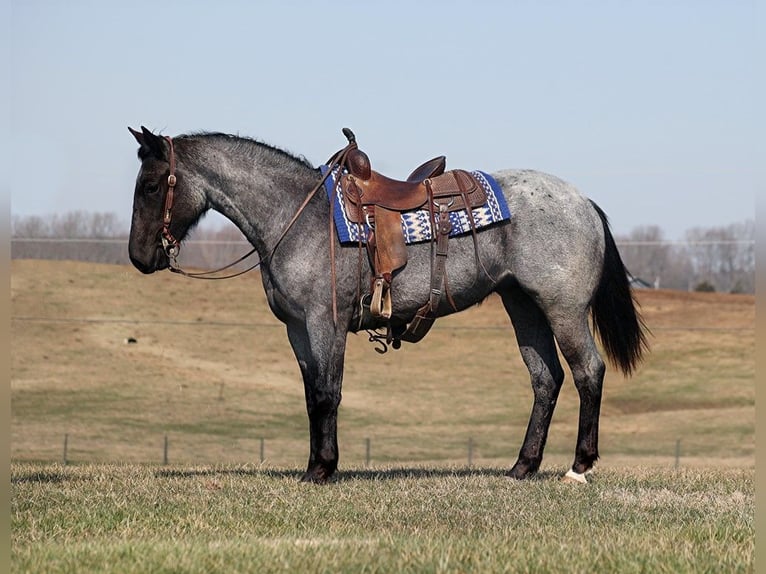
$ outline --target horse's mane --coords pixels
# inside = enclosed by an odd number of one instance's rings
[[[198,132],[191,132],[177,136],[176,139],[191,138],[197,138],[221,140],[225,141],[234,147],[245,148],[251,148],[255,153],[265,150],[284,158],[296,162],[309,169],[314,170],[316,169],[305,156],[294,154],[290,152],[259,140],[244,136],[215,132],[202,131]]]

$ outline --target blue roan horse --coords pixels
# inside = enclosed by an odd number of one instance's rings
[[[129,246],[130,261],[144,274],[170,267],[166,238],[180,242],[208,209],[214,209],[230,219],[253,245],[262,260],[262,279],[271,310],[284,325],[302,374],[310,426],[310,455],[303,481],[326,482],[338,466],[337,415],[340,402],[347,333],[379,326],[359,317],[358,286],[371,284],[369,265],[360,266],[357,246],[328,245],[329,201],[325,193],[309,194],[320,182],[321,172],[303,159],[257,141],[228,135],[208,133],[166,138],[143,129],[130,131],[138,142],[141,167],[136,181]],[[452,302],[442,295],[437,314],[446,315],[469,307],[498,292],[514,327],[520,351],[531,376],[534,402],[523,445],[508,476],[522,480],[538,471],[554,409],[564,377],[556,345],[571,368],[580,401],[578,434],[573,465],[565,478],[582,483],[597,459],[599,420],[605,365],[594,341],[589,315],[611,362],[628,376],[639,363],[646,349],[645,329],[634,302],[623,264],[602,210],[570,185],[553,176],[531,170],[506,170],[491,174],[503,190],[513,218],[479,232],[450,239],[446,270]],[[405,325],[429,298],[432,248],[429,242],[407,246],[408,264],[392,279],[393,325]],[[336,273],[334,314],[331,272],[331,246]]]

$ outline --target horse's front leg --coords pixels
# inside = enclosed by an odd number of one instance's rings
[[[288,325],[288,336],[302,373],[308,415],[310,426],[310,452],[307,470],[302,477],[302,481],[320,483],[328,481],[337,468],[339,458],[337,438],[337,416],[340,403],[346,339],[346,333],[334,330],[331,319],[327,320]]]

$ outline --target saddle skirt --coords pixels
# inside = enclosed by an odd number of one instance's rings
[[[511,214],[501,188],[490,174],[477,170],[469,172],[455,170],[454,175],[450,172],[434,179],[436,186],[442,186],[445,193],[455,187],[455,193],[459,192],[457,178],[461,178],[461,185],[470,191],[468,198],[470,204],[476,205],[478,197],[486,200],[483,204],[471,210],[476,230],[511,218]],[[354,198],[342,181],[347,174],[345,170],[339,174],[339,167],[325,180],[325,189],[329,199],[333,202],[335,225],[341,244],[355,243],[366,243],[370,229]],[[424,201],[423,204],[409,211],[400,211],[402,233],[405,243],[409,244],[430,241],[434,238],[430,211]],[[471,220],[466,211],[465,206],[456,205],[450,208],[449,217],[452,227],[450,236],[458,236],[472,232]],[[323,164],[320,168],[323,175],[330,169]]]

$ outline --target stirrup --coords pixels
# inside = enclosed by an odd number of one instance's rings
[[[390,289],[390,285],[381,277],[375,279],[373,286],[373,291],[370,306],[370,311],[373,316],[389,320],[392,314],[392,302]]]

